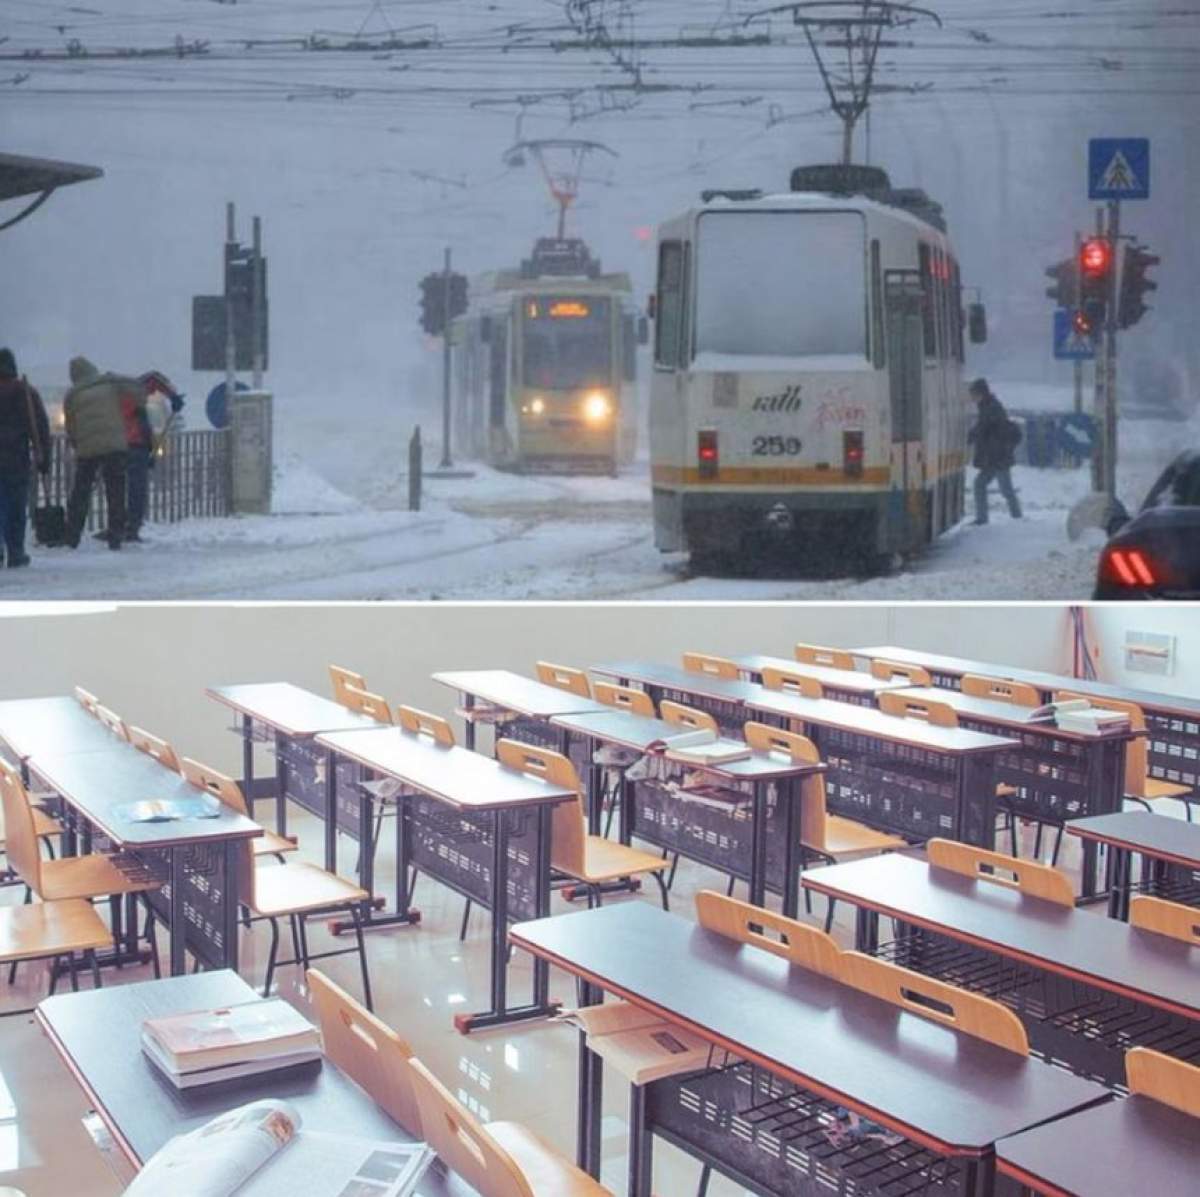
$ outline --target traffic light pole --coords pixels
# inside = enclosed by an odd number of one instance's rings
[[[1082,277],[1078,267],[1082,242],[1082,235],[1076,231],[1073,260],[1076,266],[1074,278],[1076,283],[1074,309],[1077,313],[1082,308]],[[1083,363],[1077,357],[1073,364],[1074,384],[1074,410],[1076,414],[1082,413],[1083,407]]]
[[[1119,256],[1117,249],[1120,243],[1120,201],[1114,200],[1108,203],[1108,237],[1113,248],[1112,265],[1109,276],[1108,300],[1105,327],[1105,377],[1106,395],[1104,431],[1103,490],[1111,507],[1116,498],[1116,471],[1118,436],[1117,368],[1118,290]]]
[[[450,338],[451,306],[451,249],[446,247],[444,254],[443,286],[442,290],[443,304],[443,326],[442,331],[443,353],[443,421],[442,454],[439,468],[449,468],[452,464],[450,451],[451,429],[451,361]]]
[[[229,201],[226,207],[226,236],[224,270],[225,346],[225,390],[227,409],[235,390],[236,380],[235,306],[230,277],[233,253],[236,245],[235,234],[235,204]]]
[[[1094,363],[1094,386],[1093,415],[1099,435],[1091,459],[1092,489],[1094,493],[1103,493],[1106,474],[1105,460],[1108,454],[1107,410],[1106,397],[1107,353],[1105,344],[1096,355]],[[1096,208],[1096,236],[1103,237],[1105,233],[1103,208]]]

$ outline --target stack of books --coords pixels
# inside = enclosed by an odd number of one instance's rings
[[[316,1028],[283,999],[271,997],[220,1009],[197,1011],[144,1021],[141,1040],[143,1051],[176,1088],[182,1089],[283,1068],[319,1059],[321,1054],[319,1033]]]

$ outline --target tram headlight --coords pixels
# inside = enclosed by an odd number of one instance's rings
[[[585,398],[583,410],[585,418],[588,422],[596,424],[604,422],[611,416],[612,406],[609,396],[602,392],[593,392]]]
[[[532,415],[537,416],[544,414],[545,410],[545,401],[539,396],[532,399],[528,406],[528,410]]]

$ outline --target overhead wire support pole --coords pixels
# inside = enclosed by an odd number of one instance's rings
[[[451,250],[448,246],[444,252],[444,264],[442,284],[443,318],[442,338],[443,360],[443,420],[442,455],[439,468],[448,468],[452,465],[450,448],[451,426],[451,361],[450,338],[451,308]]]
[[[225,360],[225,398],[227,411],[232,404],[232,398],[236,385],[236,357],[235,308],[233,290],[231,284],[231,269],[236,248],[235,207],[233,201],[228,201],[226,207],[226,235],[224,261]]]
[[[252,267],[251,324],[252,348],[252,386],[255,391],[261,390],[264,370],[264,340],[265,328],[263,298],[262,239],[261,218],[255,215],[252,222],[252,244],[253,248]]]

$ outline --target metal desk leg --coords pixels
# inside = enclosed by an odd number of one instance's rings
[[[634,790],[627,777],[627,769],[622,768],[617,771],[619,779],[616,799],[619,803],[618,814],[619,841],[627,846],[632,843],[634,822],[633,797]]]
[[[766,782],[755,782],[753,788],[752,811],[752,844],[749,885],[749,904],[761,907],[765,906],[766,886],[766,815],[767,811]]]
[[[550,913],[551,889],[551,852],[553,807],[543,804],[537,811],[538,823],[537,850],[538,857],[536,906],[538,919],[548,917]],[[538,955],[534,958],[533,969],[532,999],[534,1007],[549,1007],[549,962]]]
[[[1085,899],[1094,898],[1097,892],[1097,846],[1095,841],[1084,839],[1082,843],[1081,886],[1081,896]]]
[[[873,955],[877,952],[879,935],[879,916],[877,912],[861,907],[856,907],[856,925],[855,946],[858,951]]]
[[[646,1120],[646,1087],[642,1085],[631,1085],[629,1105],[629,1158],[628,1189],[629,1197],[652,1197],[652,1153],[653,1137]]]
[[[466,748],[473,751],[476,746],[476,726],[474,720],[468,715],[465,720],[464,735],[464,744]],[[471,712],[475,704],[474,696],[470,694],[463,694],[463,707],[465,711]]]
[[[580,1030],[578,1034],[577,1111],[577,1143],[576,1164],[598,1180],[601,1133],[603,1066],[602,1059],[588,1048],[586,1032]],[[603,1001],[603,994],[600,988],[580,978],[577,982],[577,999],[580,1006],[598,1005]]]
[[[337,873],[337,759],[333,749],[326,749],[325,755],[324,802],[324,849],[325,869],[333,873]],[[370,865],[368,847],[369,841],[360,841],[360,877],[369,876]],[[364,880],[362,886],[371,892],[369,884]],[[368,802],[362,800],[362,806],[369,806]]]
[[[283,748],[286,738],[277,731],[275,736],[276,758],[276,833],[282,836],[286,835],[287,819],[286,803],[287,783],[287,768]]]
[[[604,771],[603,767],[595,763],[596,741],[590,737],[586,737],[584,741],[588,752],[588,833],[597,836],[601,834],[603,815],[602,807]]]
[[[180,976],[186,972],[185,946],[186,934],[184,891],[184,849],[172,846],[168,849],[169,863],[170,894],[169,909],[170,959],[169,972],[171,976]]]
[[[798,914],[800,879],[800,846],[798,842],[800,821],[797,816],[796,806],[801,800],[802,786],[798,778],[790,778],[780,783],[779,801],[783,803],[785,844],[784,853],[783,914],[789,918],[796,918]]]
[[[226,840],[223,846],[223,902],[221,914],[222,955],[222,966],[237,973],[239,954],[239,916],[238,869],[239,857],[245,848],[241,842],[236,840]]]
[[[253,720],[249,714],[243,714],[242,722],[243,783],[248,813],[252,819],[254,816],[254,804],[255,800],[254,787]]]

